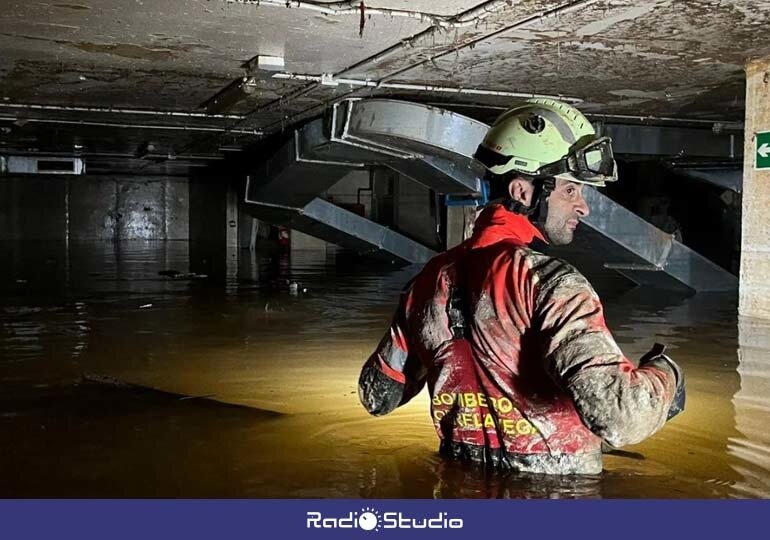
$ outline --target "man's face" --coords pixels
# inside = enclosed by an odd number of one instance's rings
[[[582,194],[583,184],[557,178],[555,188],[547,199],[548,211],[544,227],[547,235],[553,245],[565,245],[571,243],[580,218],[585,217],[589,214],[589,208]]]

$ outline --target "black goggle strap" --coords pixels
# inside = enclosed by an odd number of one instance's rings
[[[564,173],[571,172],[568,161],[570,157],[566,157],[558,161],[544,166],[540,168],[537,172],[537,177],[553,177]]]

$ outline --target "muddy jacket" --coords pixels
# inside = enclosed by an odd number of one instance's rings
[[[615,447],[639,442],[658,430],[665,421],[676,387],[674,371],[663,362],[637,368],[622,353],[605,324],[602,305],[590,284],[575,268],[561,260],[541,254],[527,246],[536,240],[543,240],[538,230],[524,217],[494,205],[479,215],[473,236],[463,244],[432,259],[405,290],[390,328],[363,368],[359,383],[360,400],[371,414],[384,415],[410,400],[427,383],[430,392],[432,417],[441,442],[441,453],[516,470],[557,474],[601,472],[601,440]]]

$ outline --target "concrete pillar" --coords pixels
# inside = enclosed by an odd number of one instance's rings
[[[449,206],[447,209],[447,221],[446,250],[451,249],[470,237],[472,233],[477,212],[476,207],[470,206]]]
[[[395,218],[394,199],[398,175],[395,171],[385,168],[377,168],[373,170],[373,183],[371,219],[376,222],[387,227],[393,227]]]
[[[233,293],[237,292],[238,280],[238,265],[240,251],[239,234],[239,202],[238,191],[233,181],[228,184],[226,199],[226,246],[227,268],[227,285],[226,289],[229,293]]]
[[[235,186],[231,182],[228,186],[226,198],[226,221],[227,225],[226,242],[228,248],[239,248],[239,236],[238,199],[238,193]]]
[[[415,240],[433,249],[441,249],[437,228],[437,211],[434,194],[430,189],[400,174],[396,187],[395,212],[394,223],[398,231]]]
[[[238,206],[238,232],[240,249],[247,249],[254,250],[257,238],[257,234],[259,230],[259,221],[245,211],[243,203],[239,201]]]
[[[770,57],[762,60],[749,63],[746,69],[747,80],[743,192],[742,203],[742,230],[739,299],[739,312],[742,316],[770,318],[770,235],[770,169],[757,170],[757,133],[770,131]]]
[[[229,290],[236,290],[239,248],[238,219],[238,186],[227,178],[201,176],[191,178],[189,195],[190,267],[190,271],[225,278]]]

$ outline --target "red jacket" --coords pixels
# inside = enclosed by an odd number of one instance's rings
[[[372,415],[386,414],[415,396],[426,382],[431,394],[431,414],[445,454],[517,470],[556,474],[575,473],[591,474],[601,472],[601,441],[617,446],[639,442],[659,429],[664,423],[675,392],[675,372],[663,364],[636,368],[622,353],[605,325],[601,302],[587,280],[570,264],[534,251],[527,245],[543,237],[528,220],[497,205],[484,210],[477,221],[473,237],[459,246],[432,259],[405,290],[389,330],[363,368],[359,384],[360,400]],[[453,333],[450,300],[457,301],[465,320],[464,334]]]

